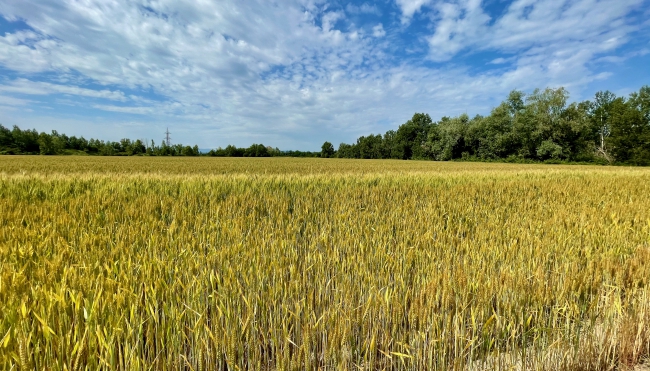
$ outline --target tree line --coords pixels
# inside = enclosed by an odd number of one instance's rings
[[[341,143],[336,151],[330,142],[325,142],[321,148],[321,157],[355,158],[362,159],[424,159],[444,161],[460,159],[465,160],[526,162],[530,161],[615,163],[637,165],[650,165],[650,86],[645,86],[628,97],[619,97],[608,91],[596,93],[594,100],[568,104],[569,93],[564,88],[536,90],[529,96],[520,91],[512,91],[505,100],[486,116],[477,115],[471,118],[466,113],[455,117],[445,117],[434,123],[428,114],[418,113],[396,130],[390,130],[383,134],[360,136],[354,144]]]
[[[223,157],[319,157],[321,152],[300,151],[294,150],[286,151],[282,151],[276,147],[274,148],[260,144],[253,144],[247,148],[239,148],[230,144],[225,148],[221,148],[210,150],[207,154],[208,156]]]
[[[321,152],[297,151],[284,151],[261,144],[254,144],[246,148],[240,148],[232,145],[222,148],[213,149],[206,153],[201,153],[197,145],[190,146],[179,144],[167,144],[164,140],[159,146],[152,141],[122,139],[118,141],[104,141],[96,139],[87,140],[83,137],[69,136],[53,131],[51,133],[39,132],[34,129],[30,130],[22,130],[17,126],[9,129],[0,124],[0,155],[66,155],[80,154],[110,156],[132,156],[136,155],[161,156],[196,156],[200,155],[222,157],[267,157],[278,156],[301,157],[319,157]]]
[[[159,145],[155,145],[153,140],[149,143],[142,140],[121,139],[120,141],[106,141],[95,139],[88,140],[83,137],[69,136],[61,134],[54,130],[50,133],[39,132],[34,129],[30,130],[22,130],[16,126],[11,130],[0,124],[0,154],[24,154],[31,155],[36,154],[45,155],[78,154],[82,153],[92,155],[117,156],[147,155],[162,156],[196,156],[200,155],[198,146],[184,146],[180,144],[168,145],[164,141]]]
[[[619,97],[608,91],[597,92],[592,100],[568,104],[569,92],[564,88],[537,90],[528,95],[520,91],[512,91],[505,100],[486,116],[477,115],[471,118],[465,113],[455,117],[444,117],[435,123],[428,114],[418,113],[395,130],[359,137],[354,144],[341,143],[336,150],[330,141],[323,144],[320,152],[300,151],[285,151],[255,143],[246,149],[231,145],[201,154],[197,145],[192,147],[179,144],[169,145],[164,141],[158,146],[152,141],[123,139],[118,142],[97,140],[59,134],[56,130],[49,133],[21,129],[15,125],[11,130],[0,124],[0,154],[39,154],[43,155],[80,154],[115,156],[147,155],[156,156],[270,157],[275,156],[374,159],[420,159],[444,161],[455,160],[527,162],[533,161],[613,163],[637,165],[650,165],[650,85],[644,87],[626,97]]]

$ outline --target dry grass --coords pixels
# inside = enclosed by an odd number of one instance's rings
[[[0,369],[76,370],[349,369],[398,369],[427,370],[504,369],[601,370],[632,368],[650,354],[650,169],[597,167],[302,159],[226,159],[35,157],[0,157]]]

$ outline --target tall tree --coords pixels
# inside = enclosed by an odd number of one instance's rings
[[[425,149],[428,155],[435,160],[444,161],[462,157],[463,152],[467,152],[467,147],[465,141],[470,120],[467,114],[463,114],[458,117],[454,118],[443,117],[439,123],[431,128],[429,132],[427,141],[425,144]]]
[[[426,141],[428,132],[433,123],[429,115],[422,113],[415,113],[410,120],[400,126],[396,132],[393,144],[392,157],[402,159],[421,158],[425,158],[425,149],[423,146]]]
[[[337,157],[342,158],[359,158],[359,154],[357,146],[344,143],[340,143],[337,153]]]
[[[335,152],[334,146],[330,142],[326,141],[322,144],[321,150],[321,154],[320,154],[322,158],[329,158],[334,156]]]
[[[610,150],[617,162],[627,163],[637,165],[650,165],[650,128],[643,112],[637,108],[632,100],[626,101],[622,98],[617,98],[611,104],[609,121],[611,133],[607,140]]]
[[[474,155],[482,159],[491,159],[504,158],[516,151],[516,144],[513,138],[512,129],[514,113],[512,107],[507,100],[493,109],[490,115],[484,118],[475,118],[468,128],[465,140],[466,145],[470,147]]]
[[[611,133],[610,119],[612,112],[614,102],[617,98],[611,91],[600,91],[595,94],[593,102],[591,102],[589,109],[589,113],[593,128],[593,132],[598,138],[596,150],[598,154],[609,162],[614,161],[607,147],[607,139]]]

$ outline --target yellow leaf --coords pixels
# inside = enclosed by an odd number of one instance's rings
[[[21,309],[21,313],[23,318],[26,319],[27,317],[28,311],[26,307],[25,302],[22,302]]]
[[[55,335],[54,331],[52,330],[42,318],[35,313],[34,314],[34,315],[41,324],[43,329],[43,332],[46,333],[46,337],[48,333],[49,334]]]
[[[0,345],[1,343],[3,348],[7,348],[11,337],[11,327],[4,336],[1,342],[0,343]]]

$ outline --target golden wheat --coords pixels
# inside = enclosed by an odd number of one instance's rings
[[[650,355],[650,170],[636,168],[302,159],[225,159],[38,157],[0,157],[0,369],[74,370],[353,369],[465,370],[500,369],[596,370],[630,366]]]

